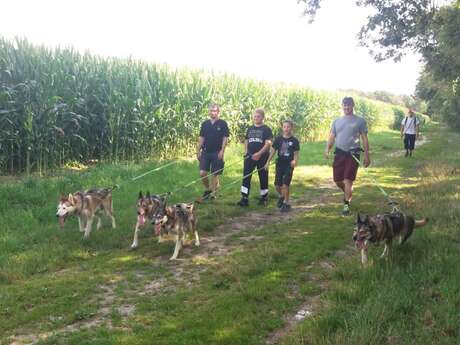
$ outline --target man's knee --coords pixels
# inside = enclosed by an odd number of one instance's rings
[[[200,176],[202,177],[206,177],[209,173],[208,172],[204,170],[200,170]]]
[[[343,182],[344,186],[348,188],[352,188],[353,184],[353,181],[348,179],[345,179]]]

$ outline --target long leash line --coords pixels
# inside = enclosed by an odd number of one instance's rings
[[[161,170],[172,165],[176,164],[180,162],[180,160],[176,160],[165,164],[159,167],[153,169],[135,177],[131,178],[131,181],[135,181],[141,178],[154,172],[160,171]]]
[[[238,182],[250,176],[255,173],[267,168],[267,166],[263,166],[263,167],[253,170],[252,172],[247,174],[242,177],[235,179],[232,181],[219,187],[213,194],[217,193],[216,192],[221,190]],[[270,166],[275,163],[275,160],[272,160],[269,165]]]
[[[399,203],[393,200],[389,194],[380,186],[376,179],[372,176],[368,170],[368,169],[363,166],[358,158],[353,154],[351,154],[351,155],[357,163],[359,166],[363,167],[363,169],[371,180],[374,185],[378,188],[387,199],[388,200],[388,204],[392,209],[392,213],[396,212],[400,212],[400,210]]]
[[[225,167],[225,166],[215,171],[206,175],[196,179],[182,186],[171,191],[170,191],[160,194],[160,196],[170,196],[177,193],[178,192],[184,190],[201,181],[206,178],[208,178],[214,175],[219,172],[223,171],[226,167],[227,169],[230,167],[242,162],[248,158],[249,157],[245,157],[242,159],[240,159],[229,164]]]

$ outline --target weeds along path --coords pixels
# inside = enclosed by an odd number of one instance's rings
[[[89,329],[101,326],[116,330],[123,330],[123,321],[137,311],[135,299],[141,296],[156,296],[166,290],[171,292],[184,287],[192,287],[200,282],[201,276],[214,268],[217,261],[223,260],[237,250],[243,250],[258,241],[263,241],[264,236],[248,234],[248,230],[252,231],[268,226],[295,221],[299,217],[331,202],[337,202],[337,189],[331,179],[323,179],[314,186],[315,197],[303,195],[292,200],[292,211],[285,214],[274,208],[248,212],[243,215],[226,220],[225,224],[218,226],[212,234],[201,237],[201,247],[195,247],[192,241],[182,249],[179,259],[173,262],[168,260],[173,250],[172,241],[168,253],[154,259],[152,267],[156,274],[152,273],[152,269],[130,272],[135,278],[136,284],[125,284],[126,278],[123,273],[117,273],[119,276],[98,287],[99,294],[92,297],[91,303],[98,305],[98,311],[91,317],[48,332],[37,334],[26,334],[9,337],[10,344],[35,344],[53,337],[57,337],[85,329]],[[305,275],[316,287],[315,294],[307,296],[300,294],[300,286],[293,286],[289,292],[290,297],[299,303],[294,313],[284,315],[284,325],[270,334],[266,339],[266,344],[276,344],[293,330],[299,322],[319,312],[321,308],[321,295],[329,286],[320,271],[333,271],[335,267],[334,258],[349,257],[355,250],[349,245],[334,252],[330,258],[320,258],[304,268],[299,274]],[[389,154],[374,163],[379,166],[392,157],[402,155],[402,150]],[[122,321],[114,325],[111,316],[115,311]],[[417,142],[419,146],[428,142],[425,138]],[[116,293],[122,287],[123,293]]]

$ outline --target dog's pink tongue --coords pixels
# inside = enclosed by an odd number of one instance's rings
[[[161,224],[159,223],[157,224],[155,224],[155,234],[158,235],[160,234],[161,230]]]
[[[59,218],[59,224],[61,228],[63,228],[65,223],[65,217],[61,216]]]
[[[141,224],[141,226],[145,224],[145,215],[138,215],[138,222],[140,226]]]
[[[357,240],[355,243],[355,244],[358,249],[362,249],[364,245],[364,241],[362,240]]]

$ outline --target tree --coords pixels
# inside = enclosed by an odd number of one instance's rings
[[[442,115],[449,124],[460,129],[460,0],[360,0],[356,0],[358,6],[370,7],[376,10],[374,14],[368,17],[368,22],[363,26],[358,35],[359,43],[367,48],[376,61],[380,61],[392,58],[397,61],[408,51],[413,51],[421,54],[425,63],[424,71],[419,80],[416,91],[418,97],[428,102],[428,110],[433,113]],[[310,16],[311,22],[319,8],[322,0],[297,0],[304,3],[306,7],[305,13]],[[413,100],[407,99],[402,101],[407,105],[411,105]],[[379,98],[389,96],[384,94],[378,94]]]

